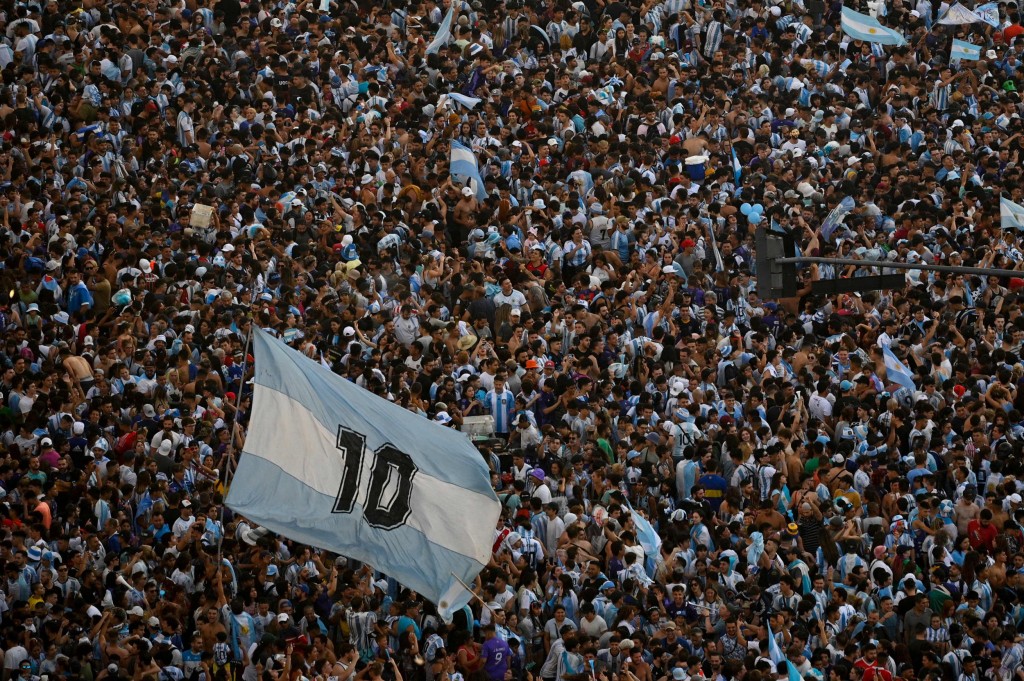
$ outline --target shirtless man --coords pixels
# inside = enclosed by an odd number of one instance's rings
[[[994,493],[988,493],[992,496],[986,495],[985,503],[985,507],[992,511],[992,521],[998,531],[1002,531],[1009,516],[1003,509],[1001,501]]]
[[[658,67],[657,76],[652,84],[651,89],[652,94],[656,93],[664,96],[667,95],[672,78],[669,72],[669,67],[666,65],[662,65]],[[678,78],[678,74],[672,74],[677,78]]]
[[[454,219],[464,233],[467,233],[476,227],[474,219],[474,215],[478,208],[472,187],[462,187],[460,198],[454,209]]]
[[[226,630],[219,616],[218,610],[215,607],[211,607],[206,610],[204,618],[199,620],[199,628],[205,648],[207,652],[212,652],[213,646],[217,641],[217,634]]]
[[[993,591],[997,591],[1006,585],[1007,581],[1007,574],[1006,570],[1007,554],[1006,550],[1002,548],[997,548],[994,557],[994,563],[986,569],[985,574]]]
[[[962,497],[958,499],[954,507],[954,518],[957,526],[958,532],[961,536],[966,535],[969,523],[980,515],[981,510],[976,501],[975,492],[973,486],[969,486]]]
[[[84,358],[72,354],[69,348],[65,347],[60,350],[61,364],[67,372],[83,395],[87,394],[89,390],[93,385],[94,381],[92,369],[89,364]]]
[[[766,525],[770,527],[774,532],[778,532],[785,528],[787,524],[787,520],[772,504],[771,499],[766,499],[761,501],[761,507],[754,512],[752,519],[752,526],[759,529]]]

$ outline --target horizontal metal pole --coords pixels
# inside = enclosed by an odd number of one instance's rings
[[[811,289],[812,294],[819,295],[834,295],[842,293],[856,293],[877,290],[900,289],[906,286],[905,275],[901,274],[889,274],[884,275],[818,280],[812,282]]]
[[[924,264],[899,262],[864,260],[859,260],[844,258],[807,257],[790,257],[773,260],[777,264],[819,264],[850,265],[862,267],[876,267],[884,269],[896,269],[922,271],[932,271],[957,274],[1006,277],[1019,277],[1024,278],[1024,271],[999,269]]]

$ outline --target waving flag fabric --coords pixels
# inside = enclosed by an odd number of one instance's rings
[[[841,26],[843,31],[852,38],[859,40],[887,45],[901,46],[906,44],[906,40],[899,31],[885,27],[875,18],[855,11],[843,6],[841,20]]]
[[[981,58],[981,47],[965,41],[953,39],[950,60],[977,60]]]
[[[425,50],[427,54],[435,54],[451,40],[452,36],[451,27],[453,22],[455,2],[453,2],[451,7],[443,19],[433,41],[429,43]]]
[[[982,17],[962,4],[958,2],[953,5],[939,18],[938,23],[945,25],[963,25],[983,21]]]
[[[457,181],[465,183],[473,189],[477,198],[483,200],[487,195],[483,180],[479,172],[476,155],[473,150],[455,140],[451,140],[450,171]]]
[[[995,28],[999,28],[1000,22],[998,3],[994,2],[990,2],[979,6],[974,9],[974,13],[986,23]]]
[[[637,531],[637,540],[643,549],[648,560],[651,565],[655,564],[660,553],[662,541],[659,535],[648,520],[630,506],[631,516]],[[649,566],[645,566],[649,576],[653,576],[653,572]]]
[[[460,582],[471,583],[488,562],[500,504],[490,485],[488,467],[468,438],[458,431],[445,428],[377,396],[336,375],[265,332],[255,330],[255,388],[250,430],[225,503],[246,518],[297,542],[323,548],[369,564],[436,603],[443,617],[464,606],[472,596]]]
[[[467,109],[473,109],[483,101],[479,98],[472,97],[456,92],[452,92],[447,94],[449,99]]]
[[[852,211],[855,206],[855,200],[851,197],[845,197],[828,215],[822,224],[821,229],[822,236],[825,241],[829,241],[834,231],[843,221],[847,215]]]
[[[910,370],[892,351],[889,347],[883,347],[883,354],[887,377],[891,382],[896,383],[913,393],[917,388]]]
[[[1024,230],[1024,206],[1016,203],[1004,197],[1000,197],[1000,208],[1001,228],[1005,229],[1012,228]]]
[[[774,633],[770,625],[767,625],[768,651],[772,663],[776,665],[785,660],[786,658],[779,646]]]

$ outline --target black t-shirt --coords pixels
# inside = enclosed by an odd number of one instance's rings
[[[241,3],[237,0],[220,0],[215,6],[215,11],[221,11],[224,15],[224,22],[226,26],[232,26],[237,23],[241,10]]]
[[[478,319],[483,318],[487,320],[489,325],[493,325],[495,313],[495,305],[492,299],[488,298],[481,298],[471,301],[467,308],[470,315],[470,321],[474,321]]]
[[[908,647],[912,662],[915,668],[921,668],[924,654],[933,652],[933,646],[928,640],[915,638],[910,641]]]
[[[310,85],[308,84],[302,87],[291,87],[289,90],[289,98],[291,102],[296,103],[312,104],[316,102],[316,90]]]

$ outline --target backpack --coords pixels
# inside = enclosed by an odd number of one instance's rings
[[[752,482],[756,492],[760,494],[760,484],[757,466],[745,463],[740,466],[738,470],[741,474],[740,477],[740,487],[748,481],[748,480]]]
[[[243,157],[238,157],[233,160],[231,165],[236,181],[243,184],[248,184],[252,183],[255,177],[255,171],[250,161]]]
[[[264,185],[276,182],[278,178],[278,172],[270,162],[265,162],[261,165],[262,179]]]
[[[728,385],[739,379],[740,374],[734,363],[730,362],[724,367],[723,374],[723,385]]]

